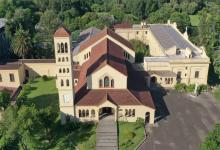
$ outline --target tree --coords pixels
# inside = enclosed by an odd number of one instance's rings
[[[12,46],[13,52],[23,59],[25,58],[28,53],[31,49],[32,45],[31,39],[28,31],[24,31],[21,26],[16,32],[14,38],[13,36]]]
[[[134,48],[136,53],[136,58],[135,56],[136,62],[143,62],[144,55],[145,56],[149,56],[149,48],[142,42],[138,40],[131,40],[131,42]]]
[[[3,107],[4,110],[7,108],[10,103],[10,93],[8,92],[3,91],[1,92],[0,93],[0,107]]]
[[[200,149],[201,150],[219,150],[220,148],[220,124],[218,124],[214,127],[216,128],[211,132],[210,132],[203,143],[201,144]]]
[[[191,24],[190,22],[190,18],[188,14],[184,13],[175,12],[171,14],[170,19],[172,22],[176,22],[177,24],[178,29],[182,32],[185,32],[185,28],[190,26]]]

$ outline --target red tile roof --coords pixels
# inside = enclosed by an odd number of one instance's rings
[[[67,29],[64,27],[60,27],[59,30],[58,28],[54,34],[54,37],[67,37],[71,36],[71,32]]]
[[[108,28],[104,28],[102,31],[93,36],[88,40],[87,40],[81,44],[80,45],[79,51],[82,51],[87,48],[91,45],[93,44],[104,37],[108,35],[110,36],[124,45],[133,50],[133,47],[131,43],[116,33],[110,29]]]
[[[114,104],[119,105],[144,105],[149,107],[154,108],[154,106],[152,98],[149,92],[145,91],[146,92],[135,92],[137,96],[139,94],[143,97],[138,96],[137,98],[133,93],[126,89],[108,89],[104,90],[102,89],[100,90],[89,90],[79,101],[77,98],[78,98],[76,94],[76,100],[77,101],[76,105],[79,106],[98,106],[102,104],[106,100],[108,100]]]
[[[120,23],[122,24],[118,24],[114,25],[114,29],[121,28],[123,29],[128,28],[132,28],[132,24],[128,23]]]

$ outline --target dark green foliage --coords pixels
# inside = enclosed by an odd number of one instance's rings
[[[136,122],[135,123],[137,128],[143,127],[145,124],[144,123],[144,119],[142,118],[137,118]]]
[[[0,91],[0,107],[1,107],[5,110],[8,106],[10,103],[10,93],[6,91]]]
[[[142,42],[138,40],[131,40],[131,42],[136,53],[136,57],[135,55],[136,59],[136,62],[143,62],[144,55],[145,56],[149,56],[149,47],[147,46]]]
[[[190,93],[188,92],[194,92],[195,88],[195,84],[191,84],[187,86],[186,87],[186,92]]]
[[[208,134],[208,135],[205,139],[205,140],[200,146],[200,150],[219,150],[220,148],[220,124],[218,124],[216,125],[214,130]]]
[[[184,92],[186,89],[186,87],[187,85],[183,83],[178,83],[175,85],[175,89],[180,92]]]
[[[48,79],[47,75],[43,75],[42,77],[43,81],[47,81]]]

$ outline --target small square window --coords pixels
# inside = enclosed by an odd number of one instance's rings
[[[14,74],[9,74],[10,82],[15,82]]]

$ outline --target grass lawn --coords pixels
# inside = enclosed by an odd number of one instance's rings
[[[220,87],[216,89],[215,89],[213,93],[215,98],[218,99],[216,100],[220,102]]]
[[[198,26],[200,21],[199,18],[199,16],[197,15],[190,15],[190,19],[192,26]]]
[[[134,150],[138,145],[144,138],[144,128],[143,126],[139,126],[135,123],[131,122],[120,122],[118,123],[119,129],[119,149],[122,150]]]
[[[56,110],[58,111],[59,109],[59,104],[58,91],[55,84],[56,83],[54,78],[48,78],[48,80],[47,81],[43,81],[40,77],[28,82],[24,87],[20,95],[22,94],[22,92],[26,92],[26,95],[28,99],[29,100],[36,105],[36,107],[40,109],[43,108],[50,106],[51,106]]]

